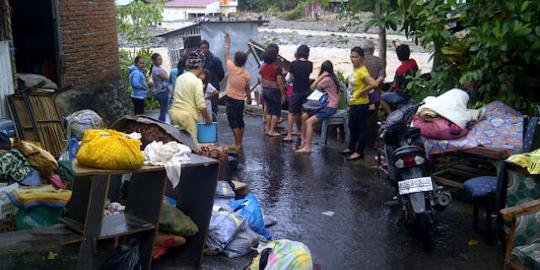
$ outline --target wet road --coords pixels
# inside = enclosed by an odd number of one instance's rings
[[[392,196],[392,190],[387,183],[378,176],[370,161],[348,162],[338,153],[345,146],[331,138],[328,146],[315,145],[312,155],[301,155],[294,153],[292,144],[282,143],[279,138],[268,138],[264,136],[260,118],[246,117],[245,146],[243,166],[237,177],[248,183],[263,205],[266,214],[278,217],[279,223],[270,228],[275,240],[284,238],[304,242],[310,249],[314,259],[324,269],[501,269],[503,254],[500,247],[486,245],[484,238],[472,230],[472,207],[468,204],[457,201],[439,215],[439,223],[436,228],[435,247],[432,252],[425,252],[420,244],[405,226],[395,223],[397,214],[382,204]],[[205,256],[203,269],[241,269],[249,262],[249,258],[230,260],[222,256],[214,257]],[[223,120],[220,129],[220,141],[225,144],[232,143],[232,133]],[[469,240],[478,240],[478,245],[469,246]],[[333,216],[322,215],[326,211],[335,212]]]

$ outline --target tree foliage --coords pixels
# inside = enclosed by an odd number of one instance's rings
[[[425,94],[445,91],[454,86],[460,86],[469,91],[477,107],[494,100],[500,100],[526,113],[531,112],[534,103],[540,101],[539,85],[540,77],[536,74],[540,73],[540,3],[536,1],[510,0],[505,1],[491,0],[470,0],[466,1],[450,0],[425,1],[421,0],[400,0],[399,4],[404,18],[403,28],[410,37],[434,53],[437,64],[430,82],[423,81],[417,76],[409,87],[423,89]],[[463,31],[453,34],[451,29],[463,29]]]
[[[134,47],[145,47],[153,38],[153,34],[151,30],[151,27],[161,23],[162,19],[163,7],[164,0],[154,0],[148,1],[140,0],[136,0],[125,6],[117,6],[116,10],[117,28],[120,33],[124,34],[130,44]]]

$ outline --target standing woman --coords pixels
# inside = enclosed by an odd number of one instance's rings
[[[189,54],[189,55],[186,61],[186,67],[188,71],[178,77],[173,95],[173,102],[170,111],[171,123],[179,125],[185,129],[192,137],[197,145],[198,144],[197,135],[197,121],[202,113],[206,125],[212,123],[212,119],[206,109],[206,105],[203,92],[203,84],[198,76],[203,72],[204,54],[198,50]]]
[[[285,142],[292,142],[293,131],[293,123],[295,122],[300,123],[299,118],[301,111],[302,104],[306,101],[310,91],[310,75],[313,69],[313,63],[308,60],[310,50],[308,46],[302,45],[297,48],[297,50],[295,54],[296,60],[291,63],[289,67],[289,76],[293,83],[293,92],[289,101],[288,125],[287,132],[287,136],[282,140]]]
[[[346,159],[348,160],[364,159],[364,148],[367,140],[368,128],[368,121],[367,123],[369,104],[369,99],[368,95],[369,91],[377,87],[377,82],[370,76],[368,71],[364,64],[364,52],[362,48],[358,47],[351,48],[350,58],[353,65],[353,71],[349,79],[349,89],[350,93],[349,102],[349,123],[350,139],[348,147],[342,153],[346,155],[351,155]]]
[[[156,99],[160,105],[160,110],[159,121],[165,121],[168,108],[169,96],[170,90],[169,77],[167,73],[161,66],[163,60],[159,53],[153,53],[151,57],[152,61],[152,65],[150,69],[149,73],[152,77],[153,85],[153,94]]]
[[[335,114],[339,100],[339,81],[334,71],[332,62],[328,60],[322,63],[319,76],[311,85],[312,90],[318,89],[327,93],[328,102],[322,109],[311,115],[306,112],[302,113],[302,132],[301,136],[302,140],[300,146],[296,152],[299,153],[311,153],[311,142],[313,135],[313,129],[316,124],[326,119]]]
[[[285,93],[284,78],[283,80],[282,70],[280,66],[276,64],[277,58],[278,56],[277,51],[269,47],[266,50],[263,55],[263,59],[264,63],[259,71],[260,77],[260,82],[263,89],[263,97],[267,109],[265,123],[265,134],[272,137],[280,136],[280,133],[276,132],[276,128],[281,112],[281,105],[282,97]]]
[[[136,56],[134,61],[134,65],[130,66],[128,69],[130,73],[129,80],[131,84],[132,90],[131,98],[134,108],[135,115],[144,114],[145,100],[148,95],[148,87],[146,82],[146,78],[144,72],[144,61],[142,56]]]

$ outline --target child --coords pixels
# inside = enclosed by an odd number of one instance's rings
[[[210,78],[209,70],[204,69],[202,73],[199,76],[203,83],[203,88],[204,94],[207,110],[210,115],[212,115],[213,111],[212,110],[212,106],[211,101],[212,97],[217,96],[219,95],[219,91],[209,82],[209,76]]]

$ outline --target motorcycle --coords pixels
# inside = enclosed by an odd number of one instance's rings
[[[389,114],[382,128],[381,137],[384,142],[383,150],[388,169],[388,178],[395,189],[397,204],[402,208],[402,219],[412,226],[426,249],[432,248],[432,237],[435,221],[434,210],[442,211],[449,205],[452,199],[451,194],[445,191],[431,179],[431,167],[419,129],[410,126],[414,114],[423,103],[410,105],[405,105]]]

